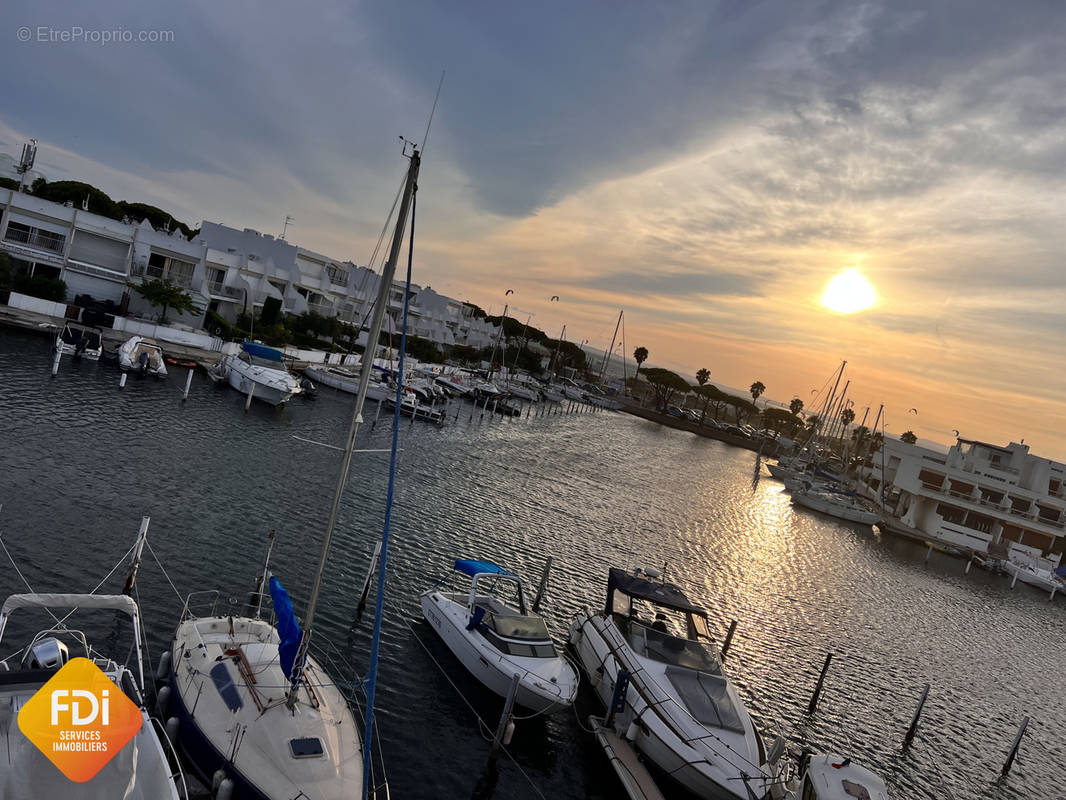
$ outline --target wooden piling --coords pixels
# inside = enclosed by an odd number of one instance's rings
[[[823,689],[824,681],[826,675],[833,657],[833,653],[829,652],[826,657],[807,711],[809,715],[815,712]]]
[[[918,704],[909,727],[906,733],[904,741],[904,747],[909,746],[915,735],[921,714],[930,690],[930,684],[925,683]]]
[[[1017,732],[1016,736],[1012,745],[1006,761],[1001,771],[1001,776],[1005,777],[1009,774],[1020,746],[1021,741],[1029,722],[1029,717],[1025,716]]]
[[[720,658],[722,661],[726,660],[727,654],[729,649],[736,629],[738,624],[737,620],[733,619],[731,622],[720,652]]]

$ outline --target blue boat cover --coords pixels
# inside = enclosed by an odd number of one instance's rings
[[[1061,577],[1066,577],[1066,565],[1062,565],[1055,570],[1055,574]]]
[[[463,559],[455,561],[454,570],[472,576],[481,573],[490,573],[516,577],[513,573],[498,565],[489,561],[474,559]]]
[[[291,677],[295,660],[302,637],[302,632],[296,618],[290,597],[276,577],[271,576],[269,582],[269,588],[277,620],[277,629],[281,642],[279,646],[279,657],[281,666],[285,675]]]
[[[250,355],[272,361],[283,362],[283,354],[279,350],[260,344],[254,342],[244,341],[241,347]]]

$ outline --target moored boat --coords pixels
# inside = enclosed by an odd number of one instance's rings
[[[0,662],[0,797],[4,800],[51,800],[58,797],[68,800],[185,800],[187,794],[184,779],[165,731],[150,716],[146,708],[142,660],[143,635],[138,605],[126,595],[64,594],[27,593],[9,596],[0,609],[0,642],[12,612],[22,608],[80,610],[127,614],[132,623],[136,671],[95,649],[82,632],[62,626],[38,632],[28,644],[5,662]],[[18,711],[69,662],[89,658],[103,673],[113,686],[139,709],[141,724],[135,735],[89,780],[78,784],[67,777],[22,733]]]
[[[706,611],[690,601],[677,585],[663,581],[655,570],[629,572],[613,568],[609,571],[605,609],[599,612],[587,610],[578,613],[570,627],[570,641],[593,688],[605,705],[623,709],[613,714],[616,727],[649,760],[696,796],[718,800],[764,800],[777,781],[777,765],[768,761],[763,742],[735,688],[723,670],[718,650],[710,636]]]
[[[785,481],[794,504],[848,521],[869,525],[876,523],[881,519],[881,513],[865,504],[854,492],[845,492],[824,484],[817,483],[801,478],[792,478]]]
[[[568,708],[572,704],[578,688],[578,676],[571,664],[558,653],[543,618],[530,610],[523,583],[518,576],[493,562],[473,559],[460,559],[454,563],[454,572],[472,579],[467,592],[445,592],[437,586],[423,593],[420,598],[423,616],[466,669],[492,692],[504,697],[508,695],[514,674],[519,676],[516,702],[524,708],[537,712]],[[505,586],[512,590],[516,599],[509,604],[498,594]]]
[[[246,395],[250,393],[253,398],[274,406],[282,405],[302,391],[300,383],[285,367],[281,351],[254,342],[244,341],[238,354],[226,356],[219,362],[219,369],[231,386]]]
[[[133,371],[143,375],[151,375],[162,378],[167,376],[167,372],[163,350],[153,339],[137,336],[133,336],[118,348],[118,361],[120,369],[124,371]]]
[[[71,322],[66,322],[63,329],[57,337],[55,347],[65,355],[71,355],[92,360],[99,360],[103,349],[102,338],[102,332],[100,328],[87,326]]]

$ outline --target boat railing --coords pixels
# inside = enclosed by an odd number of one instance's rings
[[[181,614],[179,618],[180,622],[184,622],[191,618],[205,616],[217,616],[218,604],[221,597],[220,591],[216,589],[202,590],[190,593],[186,598]],[[201,601],[207,602],[210,601],[210,613],[193,613],[194,602],[198,606]]]
[[[181,767],[181,762],[176,749],[161,721],[154,716],[149,716],[150,720],[160,741],[165,743],[163,748],[165,757],[172,770],[169,777],[172,781],[176,781],[180,800],[188,800],[189,792],[184,773]]]

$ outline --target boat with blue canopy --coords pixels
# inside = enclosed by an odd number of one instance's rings
[[[290,373],[284,364],[283,352],[257,342],[244,341],[238,353],[224,356],[215,369],[234,388],[244,394],[274,406],[282,405],[302,391],[300,380]]]
[[[579,682],[577,671],[556,647],[544,619],[530,606],[523,582],[515,573],[494,562],[481,559],[460,559],[454,562],[452,573],[420,597],[423,616],[466,669],[492,692],[503,697],[508,695],[514,676],[519,676],[515,703],[524,708],[536,712],[560,710],[572,706]],[[443,586],[455,574],[470,578],[469,590],[460,592],[444,591]]]

